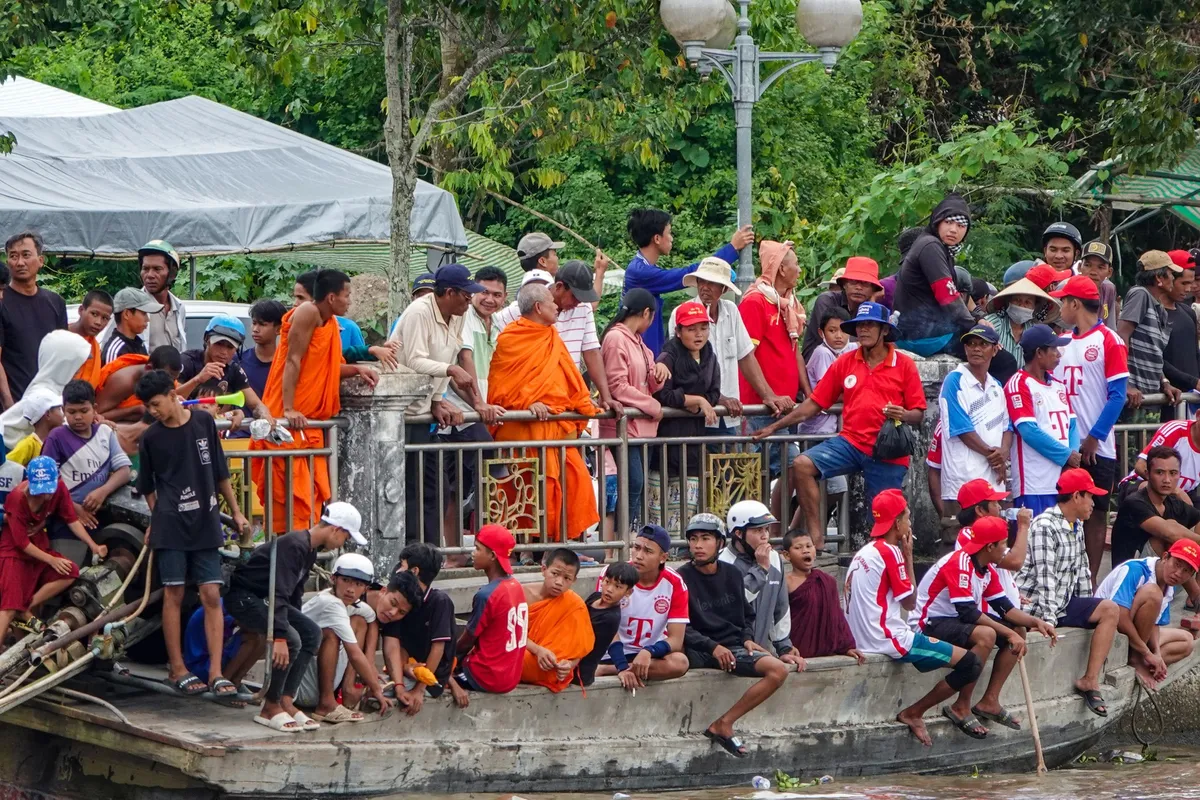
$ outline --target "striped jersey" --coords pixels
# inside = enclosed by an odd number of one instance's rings
[[[1034,422],[1037,428],[1065,446],[1069,445],[1070,424],[1075,415],[1068,400],[1066,384],[1048,375],[1048,383],[1043,383],[1022,369],[1017,371],[1004,386],[1008,410],[1014,430],[1023,422]],[[1019,430],[1015,430],[1011,448],[1011,458],[1013,482],[1012,494],[1017,497],[1028,495],[1052,495],[1057,493],[1057,481],[1063,469],[1060,465],[1040,453],[1024,441]]]
[[[893,658],[902,658],[911,650],[914,632],[906,625],[902,612],[902,601],[913,593],[913,587],[900,548],[877,538],[859,550],[855,555],[847,572],[846,581],[847,606],[846,615],[858,649],[865,653],[881,653]]]
[[[909,624],[913,630],[921,630],[933,618],[957,617],[956,603],[972,603],[983,612],[983,602],[1005,596],[1005,592],[994,567],[988,564],[982,575],[976,570],[971,557],[965,550],[957,549],[939,559],[926,573],[917,588],[916,608],[909,618]]]
[[[1081,439],[1090,434],[1107,402],[1109,382],[1128,377],[1127,351],[1123,342],[1115,332],[1102,323],[1084,333],[1073,332],[1069,343],[1061,348],[1062,356],[1056,375],[1066,384],[1068,400],[1078,420]],[[1111,428],[1096,452],[1099,456],[1111,459],[1116,457],[1115,436]]]

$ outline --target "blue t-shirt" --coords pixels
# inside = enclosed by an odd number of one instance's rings
[[[188,670],[206,681],[209,674],[209,655],[204,623],[204,610],[201,606],[195,610],[188,622],[183,638],[183,660]],[[223,636],[224,646],[222,655],[223,665],[228,663],[241,647],[241,635],[232,616],[224,611],[222,602],[224,625]]]
[[[1120,607],[1130,610],[1137,591],[1146,583],[1155,581],[1156,566],[1159,560],[1156,556],[1147,558],[1128,560],[1121,563],[1110,572],[1097,588],[1095,596],[1104,599],[1110,599]],[[1174,587],[1168,587],[1164,590],[1160,616],[1156,624],[1163,626],[1170,623],[1170,605],[1175,591]]]
[[[260,360],[257,355],[255,349],[252,347],[240,352],[237,361],[246,376],[250,386],[261,400],[265,392],[265,387],[270,371],[273,362]],[[249,438],[250,434],[248,430],[244,428],[229,435],[232,439]]]
[[[359,326],[354,320],[340,316],[336,318],[338,324],[340,337],[343,351],[353,347],[366,347],[366,342]]]

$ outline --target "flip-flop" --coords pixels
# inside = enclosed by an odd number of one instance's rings
[[[310,718],[302,711],[298,711],[293,717],[294,721],[301,726],[302,731],[312,731],[319,730],[321,726],[320,722]]]
[[[740,758],[744,758],[749,755],[743,743],[738,736],[727,737],[716,733],[711,730],[707,729],[703,732],[705,737],[718,744],[729,753],[735,757]]]
[[[276,731],[290,734],[300,732],[302,728],[287,712],[281,711],[269,719],[257,714],[252,720],[256,723],[267,727]]]
[[[199,695],[209,691],[208,685],[202,680],[190,671],[176,680],[165,679],[164,683],[184,695],[190,697]]]
[[[365,716],[359,712],[350,710],[339,704],[334,710],[328,714],[314,714],[314,719],[319,722],[323,722],[331,724],[352,723],[359,723],[365,721]]]
[[[1107,706],[1098,690],[1083,690],[1076,688],[1075,692],[1081,696],[1085,701],[1089,710],[1096,715],[1103,717],[1107,717]]]
[[[996,723],[1013,730],[1022,730],[1021,725],[1019,721],[1010,714],[1007,710],[1002,707],[999,713],[994,713],[982,710],[977,705],[971,709],[973,714],[977,717],[988,721]]]
[[[973,714],[969,714],[960,720],[949,706],[943,706],[941,710],[942,714],[956,726],[960,731],[974,739],[984,739],[987,735],[987,729],[979,723]]]

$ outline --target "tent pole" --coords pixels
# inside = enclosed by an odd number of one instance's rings
[[[196,257],[193,255],[189,255],[189,299],[196,300],[196,275],[197,271],[196,266]]]

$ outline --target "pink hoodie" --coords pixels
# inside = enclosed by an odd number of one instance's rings
[[[661,404],[651,395],[663,385],[655,379],[653,373],[654,358],[650,349],[643,343],[641,338],[622,323],[615,323],[602,341],[601,352],[610,392],[613,398],[626,407],[631,407],[650,415],[653,419],[629,419],[628,424],[628,433],[631,438],[652,438],[657,435],[658,423],[662,413]],[[602,418],[599,422],[601,438],[611,438],[616,436],[616,420]]]

